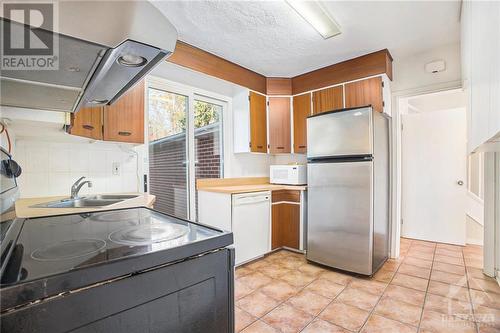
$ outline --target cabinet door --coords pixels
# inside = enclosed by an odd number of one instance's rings
[[[290,97],[269,97],[269,129],[270,149],[270,153],[291,153],[291,139],[290,106]]]
[[[306,120],[309,115],[311,115],[311,93],[296,96],[294,96],[293,99],[294,139],[294,153],[307,153],[307,124]]]
[[[266,104],[266,97],[263,95],[254,92],[250,92],[249,98],[250,100],[250,147],[251,152],[256,152],[267,153],[267,127]]]
[[[345,84],[345,107],[348,108],[364,106],[371,105],[375,111],[383,113],[383,94],[382,77],[375,77],[368,79]]]
[[[313,92],[313,113],[316,114],[337,109],[343,109],[343,86],[337,86]]]
[[[144,143],[144,82],[142,81],[119,98],[114,104],[104,107],[104,140],[111,141],[138,143]]]
[[[271,240],[271,250],[282,247],[282,228],[283,204],[273,204],[271,212],[272,216]]]
[[[300,204],[281,203],[272,205],[272,249],[274,249],[285,246],[290,248],[299,249],[300,231]]]
[[[69,132],[70,134],[80,136],[86,137],[98,140],[103,140],[103,128],[102,130],[103,122],[103,107],[87,107],[85,108],[81,108],[78,112],[71,115],[71,128]]]

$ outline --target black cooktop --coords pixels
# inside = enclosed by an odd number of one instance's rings
[[[66,291],[110,278],[146,269],[226,246],[232,244],[232,234],[195,223],[186,221],[145,208],[129,209],[28,219],[15,222],[23,224],[8,258],[2,252],[2,260],[9,260],[3,269],[1,282],[4,295],[8,289],[21,285],[28,285],[31,292],[38,288],[45,289],[40,293],[45,295],[55,292]],[[30,294],[30,300],[37,298]],[[17,300],[13,303],[27,300]]]

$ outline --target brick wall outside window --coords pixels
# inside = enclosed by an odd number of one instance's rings
[[[149,186],[150,193],[156,196],[156,201],[153,208],[165,213],[183,218],[187,217],[188,206],[186,189],[187,185],[186,176],[186,165],[182,163],[186,160],[186,138],[184,133],[159,140],[150,143],[149,150],[150,151],[149,162],[150,173]],[[219,123],[215,123],[195,130],[195,154],[197,162],[195,166],[195,179],[208,178],[220,178],[222,175],[221,171],[220,136]],[[196,193],[196,212],[198,212],[197,207],[197,190]]]

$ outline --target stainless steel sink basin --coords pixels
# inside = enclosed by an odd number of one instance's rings
[[[43,207],[52,208],[74,208],[95,207],[99,207],[106,206],[123,201],[124,200],[104,200],[90,199],[85,198],[81,199],[62,201],[52,202],[40,205]]]
[[[96,196],[84,197],[76,199],[69,199],[71,198],[61,200],[38,204],[31,207],[40,208],[74,208],[97,207],[101,207],[111,205],[125,200],[131,198],[138,196],[124,196],[102,195]]]
[[[100,195],[96,195],[85,197],[85,199],[98,200],[123,200],[130,199],[138,197],[138,195],[120,195],[106,194],[102,194]]]

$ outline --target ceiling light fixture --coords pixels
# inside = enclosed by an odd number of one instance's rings
[[[341,33],[340,27],[336,21],[330,16],[322,5],[317,1],[286,0],[286,2],[316,30],[325,39],[335,36]]]

